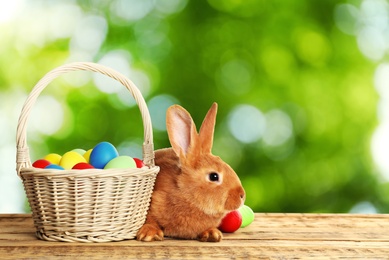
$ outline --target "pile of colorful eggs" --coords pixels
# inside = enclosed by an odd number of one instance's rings
[[[75,149],[64,154],[62,156],[58,154],[52,153],[47,155],[42,159],[36,161],[31,165],[36,168],[53,169],[65,170],[74,169],[82,170],[83,169],[113,169],[136,168],[141,168],[145,166],[142,160],[125,155],[120,155],[115,147],[110,142],[101,142],[92,149],[86,151],[82,149]]]

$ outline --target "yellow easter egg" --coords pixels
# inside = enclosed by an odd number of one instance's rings
[[[83,155],[83,157],[87,160],[85,161],[89,162],[90,155],[93,149],[90,149],[86,151]]]
[[[78,153],[74,151],[69,151],[63,155],[59,163],[59,165],[63,167],[65,170],[72,169],[75,164],[82,162],[86,162],[85,158],[81,155]]]
[[[48,161],[52,164],[54,164],[58,165],[62,157],[61,155],[55,153],[51,153],[47,155],[43,158]]]

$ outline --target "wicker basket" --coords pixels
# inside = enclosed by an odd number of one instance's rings
[[[45,75],[32,90],[25,103],[20,115],[17,130],[17,172],[23,183],[32,212],[37,237],[44,240],[53,241],[80,242],[100,242],[117,241],[135,238],[137,232],[145,221],[150,202],[155,180],[159,169],[154,163],[153,139],[150,115],[145,102],[138,88],[123,75],[107,67],[98,64],[85,62],[77,62],[58,67]],[[106,75],[118,81],[130,91],[139,106],[143,122],[144,131],[143,160],[147,167],[132,169],[115,169],[101,170],[97,169],[75,170],[68,170],[38,169],[33,167],[30,160],[26,137],[26,125],[31,109],[42,90],[55,78],[65,73],[82,70],[96,72]]]

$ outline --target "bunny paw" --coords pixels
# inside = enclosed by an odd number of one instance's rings
[[[147,242],[154,241],[162,241],[164,237],[164,235],[163,231],[159,228],[151,224],[144,224],[138,232],[136,237],[138,241],[143,241]]]
[[[216,228],[211,228],[203,232],[198,236],[198,240],[202,242],[219,242],[221,241],[223,236],[220,230]]]

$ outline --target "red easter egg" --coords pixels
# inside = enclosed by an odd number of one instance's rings
[[[145,166],[145,165],[141,159],[137,158],[133,158],[136,163],[137,168],[141,168]]]
[[[228,233],[232,233],[239,229],[242,223],[242,217],[241,213],[237,210],[234,210],[227,214],[223,219],[219,227],[218,228],[223,232]]]
[[[91,169],[95,168],[93,166],[89,164],[84,162],[79,162],[81,163],[78,163],[72,167],[72,169],[76,169],[80,170],[87,169]]]
[[[48,160],[42,159],[40,159],[36,161],[32,164],[33,167],[38,168],[42,168],[42,169],[51,164]]]

